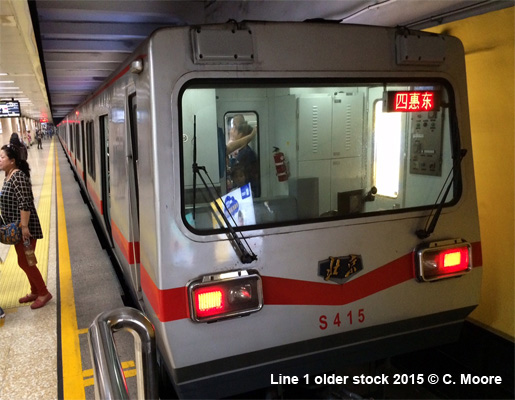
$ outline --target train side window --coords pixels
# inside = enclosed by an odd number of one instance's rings
[[[86,122],[87,151],[87,165],[88,173],[95,182],[96,179],[96,174],[95,159],[94,155],[95,155],[94,125],[93,121]]]

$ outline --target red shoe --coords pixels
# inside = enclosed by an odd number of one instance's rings
[[[37,299],[38,295],[33,293],[31,293],[19,299],[19,303],[26,303],[31,302]]]
[[[38,297],[30,307],[32,308],[30,309],[37,309],[42,307],[52,299],[52,296],[49,292],[47,295],[43,297],[43,300],[42,300]]]

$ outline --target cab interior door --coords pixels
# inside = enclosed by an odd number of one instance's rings
[[[272,160],[272,156],[273,148],[268,139],[269,123],[269,114],[268,103],[265,97],[260,98],[263,94],[260,89],[255,89],[255,94],[250,90],[245,91],[248,97],[242,97],[241,90],[238,94],[238,98],[235,99],[230,89],[217,90],[217,105],[216,109],[218,126],[222,127],[226,144],[229,139],[228,133],[227,123],[232,115],[239,114],[246,116],[253,116],[247,122],[252,126],[256,125],[258,129],[257,137],[248,145],[255,151],[260,162],[259,169],[260,190],[259,197],[269,196],[271,182],[266,178],[270,176],[268,170],[269,164],[263,160]],[[226,183],[222,181],[222,184]]]

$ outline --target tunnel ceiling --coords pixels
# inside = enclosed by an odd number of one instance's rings
[[[24,85],[34,98],[33,113],[43,115],[45,108],[49,119],[57,123],[100,86],[103,82],[151,32],[160,27],[190,25],[209,23],[222,23],[231,20],[303,21],[309,19],[326,19],[346,23],[391,26],[407,26],[416,30],[514,5],[513,0],[478,1],[472,0],[394,0],[372,1],[360,0],[330,1],[302,0],[209,1],[149,0],[144,1],[128,0],[29,0],[26,7],[30,17],[24,22],[23,0],[0,0],[1,43],[0,52],[0,72],[9,68],[20,75],[15,85]],[[24,51],[39,54],[40,72],[34,54],[16,59],[15,53]],[[16,25],[18,29],[17,38],[3,44],[9,31],[15,36]],[[30,72],[26,72],[25,79],[20,71],[25,68],[34,72],[34,78],[29,78]],[[33,37],[30,37],[29,26],[32,17]]]

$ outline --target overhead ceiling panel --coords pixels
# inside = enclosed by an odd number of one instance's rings
[[[94,91],[141,42],[156,29],[163,26],[192,25],[208,23],[220,23],[232,20],[302,21],[309,19],[328,19],[346,23],[423,28],[451,20],[514,5],[513,0],[326,0],[264,0],[246,1],[208,0],[202,1],[172,0],[152,0],[142,1],[120,0],[37,0],[28,2],[33,12],[35,29],[39,35],[39,41],[53,117],[57,122]],[[11,2],[17,0],[0,0],[0,4]],[[13,23],[7,18],[5,24]],[[4,39],[2,30],[2,44]]]
[[[40,116],[49,116],[50,109],[37,47],[32,25],[26,2],[3,0],[0,3],[0,99],[14,99],[20,101],[22,113],[37,120]]]

